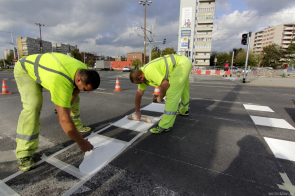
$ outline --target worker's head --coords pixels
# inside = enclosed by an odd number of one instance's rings
[[[79,90],[88,92],[94,90],[98,88],[100,84],[100,77],[96,70],[82,69],[81,69],[77,71],[75,77],[75,84]]]
[[[130,76],[130,81],[133,83],[137,84],[141,84],[145,82],[146,81],[144,73],[143,74],[142,70],[140,70],[134,69],[136,70],[132,70],[130,73],[129,78]]]

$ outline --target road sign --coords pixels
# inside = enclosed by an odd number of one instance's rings
[[[217,62],[217,58],[216,59],[215,57],[214,62]]]
[[[13,59],[14,63],[15,62],[19,61],[17,59]]]

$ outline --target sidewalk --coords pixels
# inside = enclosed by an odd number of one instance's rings
[[[295,78],[285,78],[279,77],[275,78],[259,77],[248,76],[247,78],[246,76],[246,81],[248,81],[251,83],[244,83],[247,85],[257,85],[274,86],[291,87],[295,87]],[[243,80],[243,76],[240,80],[242,82]]]

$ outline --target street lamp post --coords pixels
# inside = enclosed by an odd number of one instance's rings
[[[39,26],[40,36],[40,52],[42,55],[43,51],[42,41],[41,32],[41,26],[46,26],[44,24],[38,23],[34,23]]]
[[[144,63],[145,65],[146,57],[146,5],[150,5],[152,2],[153,1],[141,0],[139,2],[139,4],[143,4],[144,8]]]

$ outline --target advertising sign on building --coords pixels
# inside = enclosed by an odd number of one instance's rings
[[[182,10],[182,22],[181,27],[184,28],[191,28],[192,16],[192,7],[184,7]]]
[[[181,33],[181,48],[188,48],[189,43],[188,45],[188,43],[190,39],[191,34],[191,30],[182,30]]]

